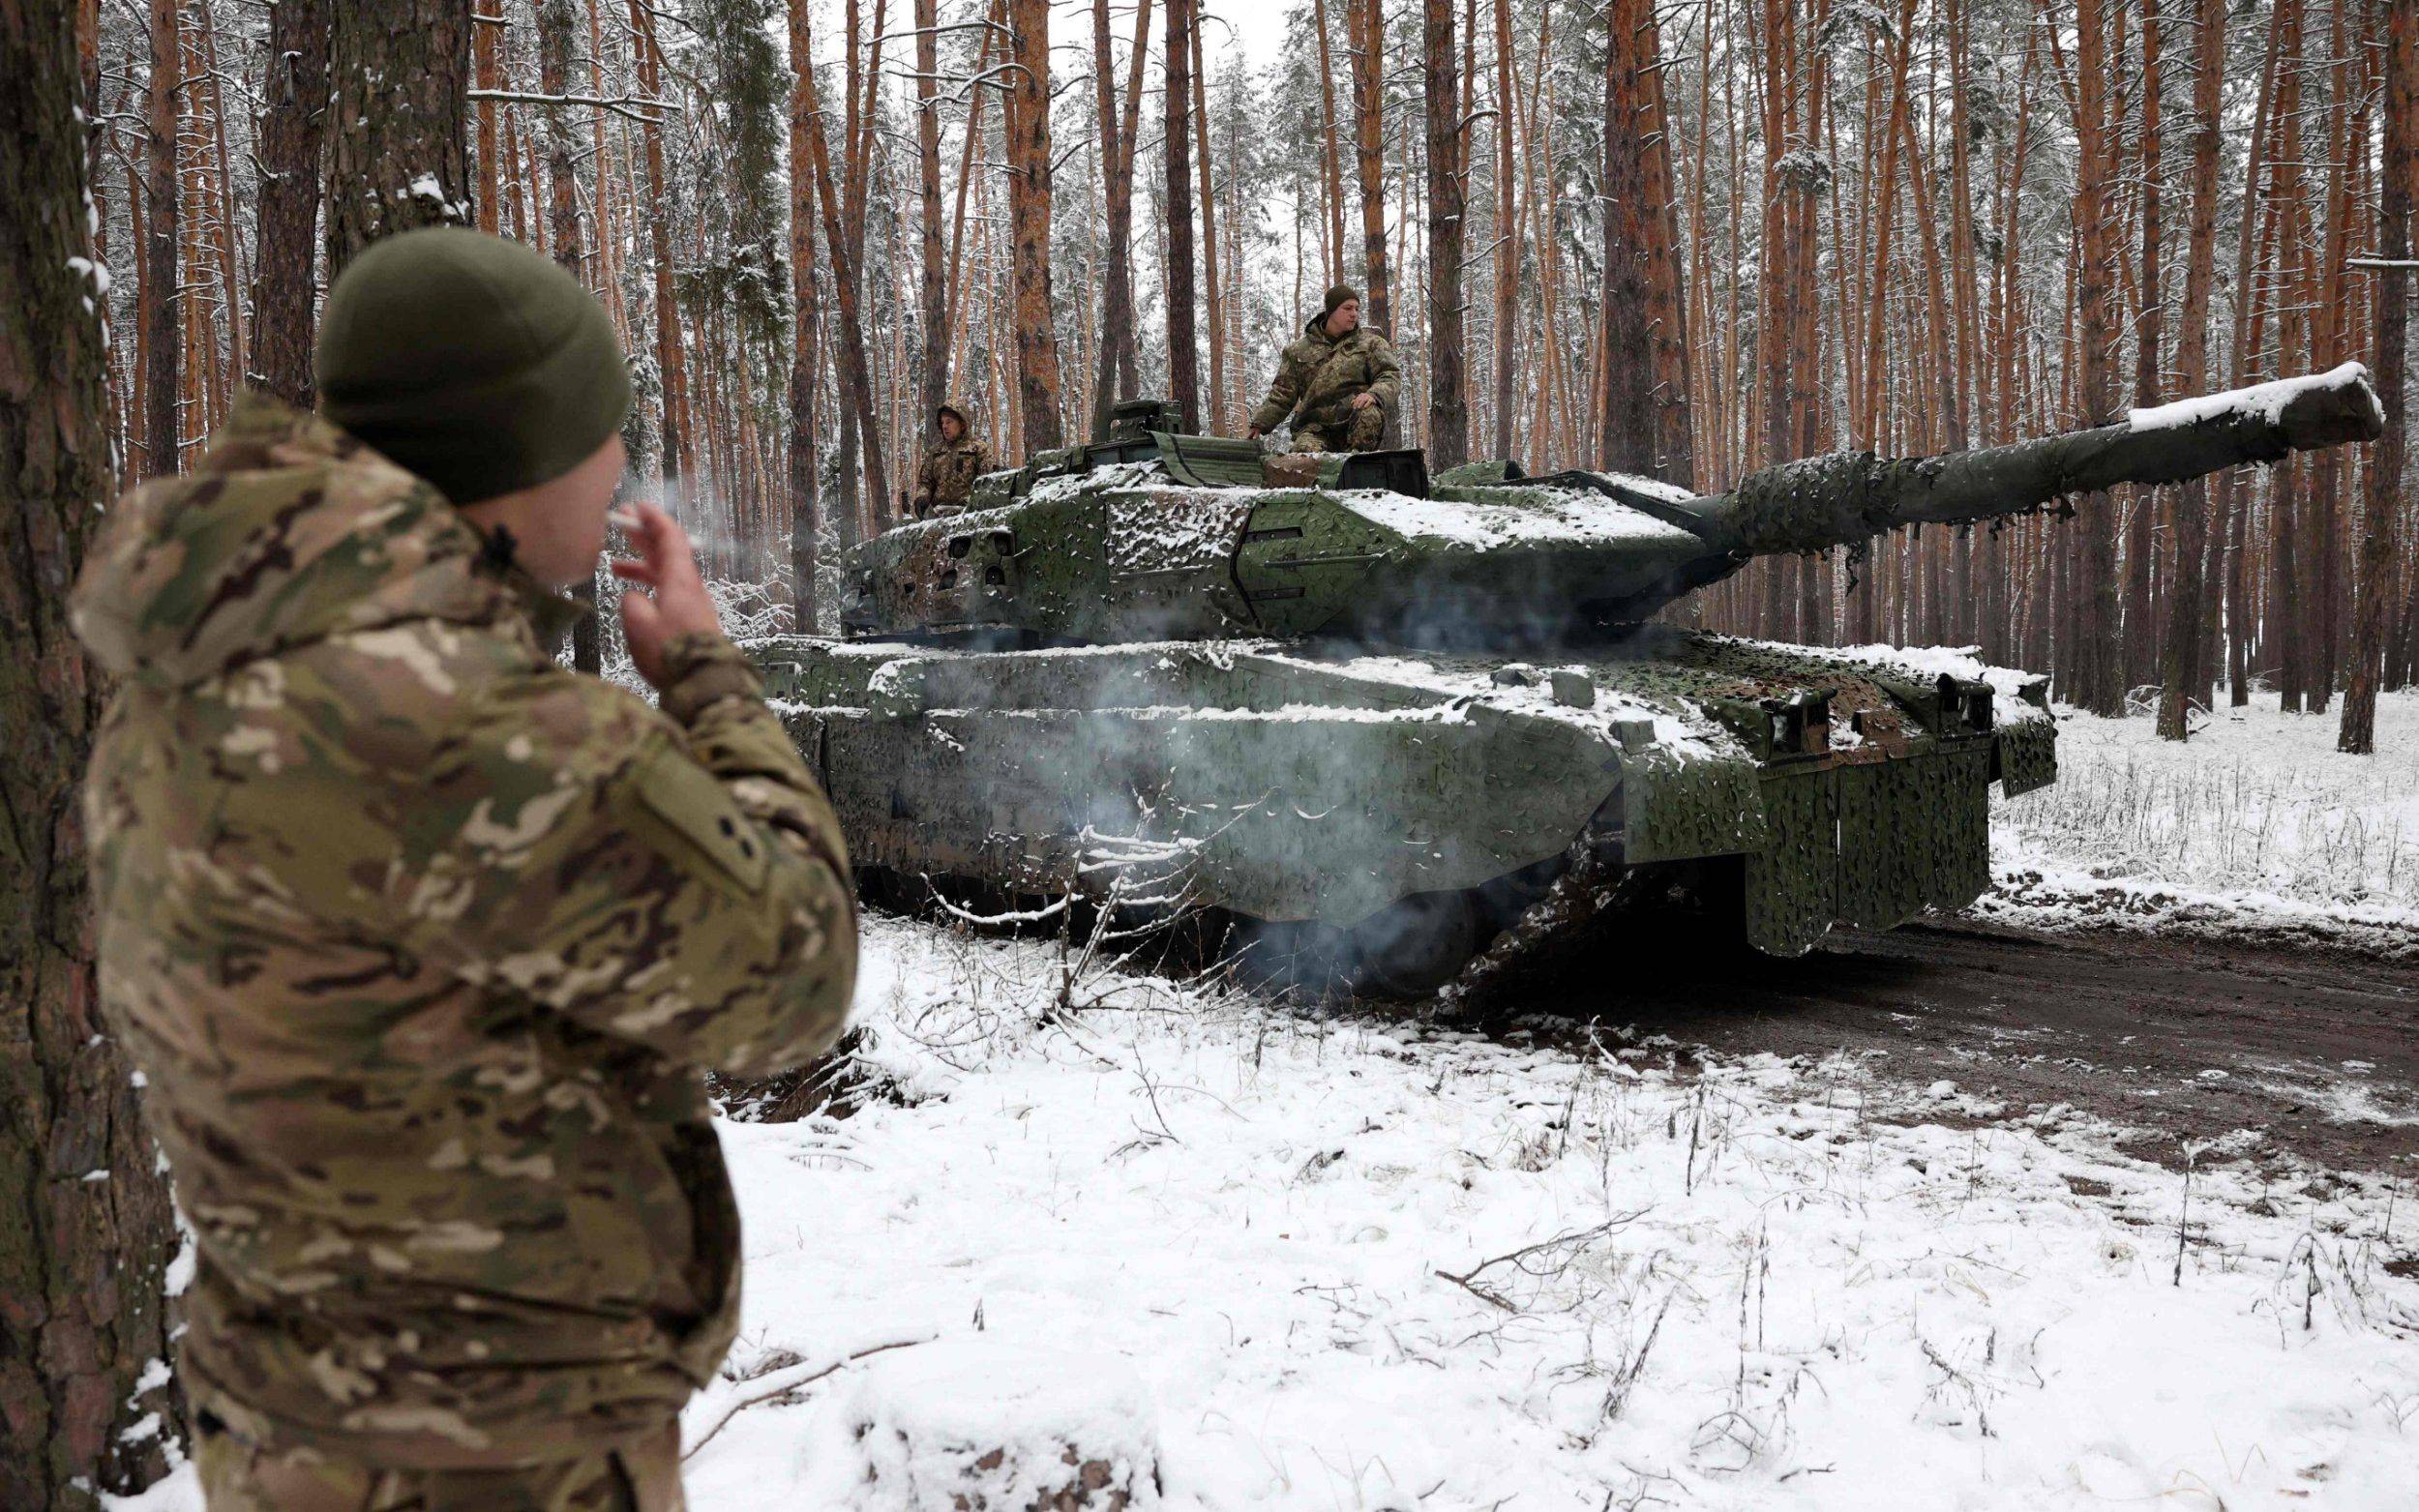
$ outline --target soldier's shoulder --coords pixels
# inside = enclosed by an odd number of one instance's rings
[[[513,747],[574,777],[582,768],[612,769],[609,752],[616,742],[635,744],[663,718],[639,696],[603,680],[570,672],[534,652],[525,639],[499,626],[465,625],[428,618],[334,636],[288,656],[261,673],[279,681],[278,693],[366,778],[381,774],[417,785],[444,763],[482,759],[481,747]]]

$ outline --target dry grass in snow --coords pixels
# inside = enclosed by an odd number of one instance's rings
[[[2258,929],[2315,934],[2398,952],[2419,952],[2419,692],[2380,697],[2374,756],[2350,757],[2335,750],[2340,716],[2285,716],[2272,695],[2261,694],[2242,710],[2223,709],[2186,744],[2160,741],[2147,715],[2110,721],[2062,709],[2058,732],[2060,780],[2049,788],[1994,806],[1994,866],[1999,885],[1982,910],[2034,925],[2110,919],[2149,928]]]

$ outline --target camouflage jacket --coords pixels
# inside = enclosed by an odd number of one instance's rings
[[[1401,370],[1395,353],[1386,338],[1363,324],[1338,339],[1326,334],[1324,316],[1314,318],[1281,355],[1278,371],[1267,398],[1249,418],[1251,427],[1267,432],[1287,422],[1326,430],[1340,430],[1349,425],[1351,400],[1365,391],[1389,414],[1398,407]]]
[[[662,710],[608,682],[559,669],[541,647],[541,625],[571,607],[483,557],[483,540],[433,489],[325,423],[249,396],[191,477],[147,484],[117,505],[73,599],[77,634],[122,684],[98,734],[87,788],[104,1012],[147,1082],[147,1112],[195,1239],[182,1361],[188,1390],[245,1438],[389,1468],[480,1468],[552,1458],[657,1430],[720,1364],[735,1323],[739,1233],[699,1068],[760,1075],[811,1058],[839,1032],[855,974],[853,904],[837,823],[736,649],[715,635],[673,641]]]
[[[913,503],[916,518],[924,518],[941,510],[954,513],[965,506],[974,479],[998,466],[988,446],[966,432],[955,442],[938,442],[928,450],[919,466]]]

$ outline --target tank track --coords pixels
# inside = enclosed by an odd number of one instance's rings
[[[1634,874],[1621,863],[1618,851],[1582,839],[1566,853],[1567,867],[1543,892],[1448,984],[1437,993],[1436,1018],[1445,1019],[1480,1019],[1503,1008],[1512,988],[1562,962],[1581,955],[1598,934],[1598,922],[1618,919],[1639,890]]]

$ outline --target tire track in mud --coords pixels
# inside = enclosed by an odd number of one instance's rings
[[[1724,1055],[1855,1055],[1879,1079],[1915,1090],[1947,1080],[1970,1097],[2004,1104],[2003,1119],[2062,1106],[2129,1129],[2128,1153],[2179,1166],[2185,1145],[2250,1129],[2262,1137],[2254,1158],[2288,1157],[2324,1169],[2419,1175],[2419,964],[2317,951],[2087,932],[2040,934],[1963,918],[1912,925],[1885,934],[1839,933],[1793,962],[1704,947],[1682,937],[1636,941],[1592,975],[1594,985],[1539,985],[1515,1007],[1565,1021],[1593,1019]],[[1942,1106],[1938,1122],[1987,1122]]]

